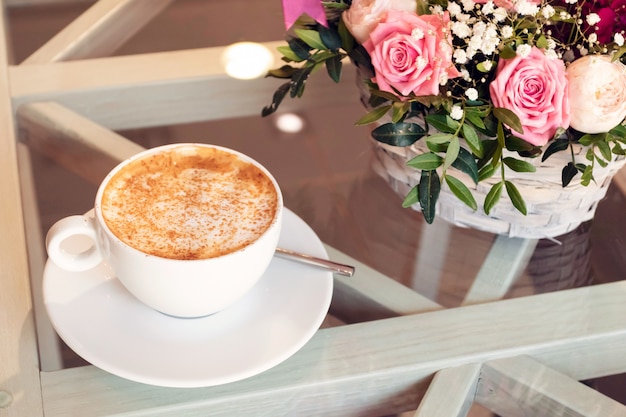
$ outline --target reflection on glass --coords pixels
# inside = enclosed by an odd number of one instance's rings
[[[231,45],[226,48],[222,56],[222,60],[224,67],[226,73],[233,78],[247,80],[257,78],[264,76],[273,64],[274,60],[271,51],[263,45],[251,42],[239,42]]]

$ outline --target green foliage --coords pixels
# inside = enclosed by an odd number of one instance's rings
[[[479,207],[466,179],[477,184],[490,178],[494,182],[485,199],[482,208],[488,215],[498,203],[504,189],[514,207],[522,214],[527,215],[526,202],[515,184],[506,177],[509,172],[536,172],[536,166],[529,158],[540,158],[542,163],[558,152],[570,152],[571,160],[562,168],[561,181],[565,188],[579,175],[581,185],[589,185],[594,179],[595,166],[604,167],[616,157],[626,157],[626,126],[620,124],[608,132],[596,134],[583,134],[572,129],[560,130],[546,147],[535,146],[523,139],[524,131],[520,118],[511,110],[496,106],[488,99],[489,93],[475,84],[478,94],[470,99],[466,89],[450,89],[444,94],[421,96],[412,93],[403,96],[397,91],[381,91],[373,80],[375,73],[368,53],[352,36],[339,15],[350,6],[345,0],[322,1],[330,17],[328,27],[323,26],[304,16],[298,20],[286,44],[277,48],[285,65],[267,72],[267,77],[285,80],[275,91],[269,104],[262,109],[262,116],[268,116],[275,112],[287,95],[292,98],[302,97],[311,74],[324,66],[328,77],[337,83],[341,82],[345,59],[349,59],[358,69],[369,95],[367,103],[370,109],[355,125],[378,124],[371,132],[373,139],[387,145],[402,147],[411,146],[423,138],[428,151],[409,160],[406,165],[421,172],[419,182],[409,192],[402,203],[403,208],[419,204],[426,222],[432,223],[436,215],[436,205],[443,181],[456,197],[474,211]],[[513,36],[499,43],[496,55],[482,57],[471,66],[472,76],[478,75],[483,86],[488,86],[499,59],[514,58],[518,45],[527,44],[546,49],[552,40],[534,18],[526,15],[516,18]],[[418,0],[417,9],[423,13],[430,13],[430,6],[437,4],[445,6],[445,0]],[[564,7],[555,6],[556,14],[548,20],[554,22],[575,22],[559,13]],[[625,60],[626,46],[614,47],[614,59]],[[575,159],[574,146],[584,146],[584,160]]]
[[[436,210],[436,203],[440,193],[441,187],[440,179],[435,169],[429,171],[422,171],[420,181],[418,185],[419,202],[425,221],[430,224],[434,221]]]

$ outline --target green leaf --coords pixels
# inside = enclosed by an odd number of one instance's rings
[[[491,210],[499,200],[501,196],[503,184],[502,182],[497,182],[499,183],[494,184],[488,193],[485,198],[484,205],[484,210],[486,214],[489,214]]]
[[[578,172],[578,170],[574,164],[575,163],[569,162],[562,170],[562,186],[563,188],[567,186],[576,175]]]
[[[614,145],[613,149],[612,147],[612,152],[613,154],[622,156],[626,155],[626,153],[619,143],[615,142]]]
[[[299,62],[300,62],[306,59],[307,58],[302,58],[295,53],[289,46],[284,45],[282,46],[277,47],[278,52],[279,52],[290,61]]]
[[[620,124],[609,131],[610,134],[618,137],[624,139],[622,138],[626,138],[626,126]]]
[[[431,152],[427,153],[424,153],[413,158],[407,162],[407,165],[417,169],[427,171],[434,170],[443,164],[444,159],[440,156]]]
[[[419,189],[418,185],[416,185],[410,190],[404,199],[402,203],[402,208],[406,208],[410,207],[419,202]]]
[[[280,104],[290,89],[291,83],[287,82],[278,87],[278,88],[273,95],[272,101],[270,105],[266,106],[262,109],[262,117],[265,117],[275,112],[278,108]]]
[[[459,152],[460,146],[460,142],[458,137],[454,136],[451,140],[448,146],[444,160],[443,169],[445,170],[457,159]]]
[[[445,179],[446,183],[454,195],[460,200],[473,210],[477,210],[477,204],[471,192],[467,186],[463,182],[456,178],[446,174]]]
[[[515,184],[509,181],[505,181],[505,185],[507,193],[513,205],[518,211],[524,215],[527,215],[527,208],[523,198],[520,193]]]
[[[318,25],[320,38],[322,42],[328,49],[335,50],[341,48],[342,44],[342,40],[338,31],[331,29],[333,28],[322,26],[324,25]]]
[[[422,171],[419,186],[419,200],[421,209],[426,222],[430,224],[433,222],[436,214],[436,204],[440,191],[441,185],[439,177],[436,171]]]
[[[452,138],[455,137],[453,134],[445,133],[434,133],[436,134],[429,135],[425,137],[425,139],[428,143],[439,144],[449,143]]]
[[[515,113],[508,109],[504,108],[500,108],[496,107],[493,111],[494,116],[502,123],[509,127],[511,129],[523,135],[524,131],[519,118]]]
[[[536,167],[530,163],[525,161],[516,159],[512,157],[506,157],[501,161],[512,170],[516,172],[536,172]]]
[[[555,141],[551,142],[544,152],[542,156],[542,162],[546,160],[548,157],[557,152],[563,151],[567,149],[569,145],[569,140],[567,139],[556,139]]]
[[[423,137],[426,133],[424,129],[415,123],[406,123],[387,123],[378,127],[372,131],[372,137],[379,142],[395,146],[402,146],[400,147],[408,146],[412,144]]]
[[[384,116],[392,107],[391,105],[387,105],[379,107],[374,109],[361,118],[355,123],[357,126],[369,124],[374,122],[378,120]]]
[[[505,138],[505,146],[508,150],[516,152],[527,151],[532,151],[535,146],[523,139],[513,135],[509,135],[509,136]]]
[[[339,36],[341,37],[341,46],[346,52],[350,53],[354,46],[354,38],[349,31],[344,23],[343,19],[340,19],[338,29]]]
[[[491,163],[494,167],[500,163],[500,159],[502,155],[502,152],[503,148],[498,144],[496,144],[493,154]]]
[[[451,133],[455,134],[458,126],[458,122],[456,122],[456,126],[450,126],[448,123],[448,118],[451,122],[454,120],[445,115],[433,114],[434,115],[429,115],[425,117],[426,122],[430,125],[436,129],[441,132],[447,133]]]
[[[295,29],[294,31],[297,36],[308,45],[313,49],[324,50],[328,49],[321,39],[320,33],[314,30],[306,29]]]
[[[536,44],[537,48],[544,49],[548,48],[548,42],[547,38],[543,35],[542,35],[537,39]]]
[[[477,165],[476,161],[470,152],[463,148],[460,147],[458,157],[452,164],[453,167],[465,173],[471,178],[474,183],[477,183],[479,179],[479,174]]]
[[[506,141],[504,132],[503,123],[499,122],[497,126],[497,141],[500,148],[504,148],[506,144]]]
[[[406,102],[396,102],[392,104],[393,111],[392,114],[392,122],[397,123],[401,121],[409,110],[410,108],[410,103]]]
[[[611,161],[612,159],[611,151],[610,147],[607,142],[602,141],[598,141],[596,145],[599,150],[601,155],[607,161]]]
[[[284,79],[291,78],[294,73],[299,69],[295,68],[289,65],[284,65],[279,68],[272,69],[268,71],[267,76]]]
[[[599,143],[600,142],[606,141],[607,137],[608,137],[608,133],[599,133],[597,134],[586,134],[579,138],[579,143],[586,146],[590,146],[590,145]]]
[[[326,65],[327,72],[330,77],[333,81],[337,83],[340,81],[342,69],[342,60],[341,56],[337,55],[325,61]]]
[[[304,67],[296,71],[292,77],[290,92],[290,97],[292,98],[297,97],[301,97],[303,93],[305,87],[305,83],[313,68],[311,67]]]
[[[479,137],[475,129],[470,125],[465,122],[462,126],[463,137],[464,137],[469,147],[475,155],[480,158],[484,156],[484,150],[482,142]]]
[[[296,62],[300,62],[309,58],[311,54],[311,47],[304,42],[300,39],[296,38],[291,38],[287,41],[288,45],[291,50],[297,57]],[[281,50],[281,46],[277,49]]]
[[[516,56],[516,52],[510,45],[506,45],[500,52],[500,54],[499,54],[501,59],[508,59],[513,58]]]
[[[481,129],[485,129],[486,127],[482,117],[480,112],[476,111],[473,107],[466,107],[465,112],[465,116],[466,120],[467,120],[477,127]]]
[[[482,167],[479,171],[478,176],[478,180],[479,182],[487,179],[493,176],[493,175],[496,171],[497,167],[492,164],[486,164],[486,165]]]
[[[586,186],[588,186],[593,179],[593,167],[592,165],[588,165],[582,174],[581,179],[581,185]]]

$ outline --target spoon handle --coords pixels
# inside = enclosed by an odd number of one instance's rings
[[[282,248],[276,248],[276,255],[277,255],[283,258],[294,260],[326,269],[338,274],[350,277],[354,275],[355,267],[334,262],[297,252]]]

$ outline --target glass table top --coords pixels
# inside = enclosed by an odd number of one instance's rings
[[[372,168],[373,151],[368,128],[353,126],[364,113],[349,73],[344,84],[327,97],[304,97],[300,103],[284,106],[304,117],[304,131],[293,134],[281,132],[275,126],[275,117],[261,118],[259,105],[257,115],[239,114],[236,105],[226,118],[149,127],[114,128],[118,134],[145,148],[178,142],[206,142],[236,149],[258,160],[272,172],[281,186],[286,206],[310,226],[327,246],[331,258],[356,264],[358,273],[351,279],[336,279],[335,296],[324,328],[297,355],[265,373],[235,385],[181,392],[149,387],[112,377],[93,368],[66,346],[61,345],[62,371],[42,368],[43,401],[53,415],[63,415],[65,404],[61,397],[73,388],[95,397],[93,404],[108,404],[121,397],[128,398],[128,408],[94,410],[95,415],[156,409],[165,416],[169,407],[182,406],[198,411],[203,406],[218,407],[219,398],[225,399],[219,415],[232,415],[237,400],[253,416],[256,404],[249,392],[279,403],[281,389],[293,395],[292,404],[267,407],[278,415],[323,415],[313,404],[318,394],[337,415],[384,415],[383,408],[414,413],[406,404],[417,405],[439,364],[460,368],[467,381],[481,372],[492,380],[507,374],[499,363],[491,367],[466,368],[495,358],[504,359],[522,354],[547,363],[620,402],[625,402],[622,362],[600,367],[602,353],[615,359],[622,350],[626,322],[611,315],[620,313],[618,302],[605,293],[608,302],[595,302],[582,291],[579,299],[545,298],[547,305],[525,301],[529,296],[621,281],[626,267],[625,227],[620,215],[626,205],[626,197],[615,183],[599,206],[595,219],[560,237],[536,241],[504,238],[485,232],[448,225],[441,219],[427,226],[418,212],[401,207],[402,198]],[[222,2],[178,1],[116,52],[118,56],[183,49],[210,48],[241,40],[268,42],[282,38],[280,1],[232,1],[225,10]],[[57,220],[68,215],[86,212],[92,207],[98,181],[75,174],[72,164],[61,165],[35,149],[30,154],[41,235]],[[16,61],[21,62],[58,30],[89,7],[84,1],[55,7],[43,15],[34,8],[14,8],[9,11]],[[541,324],[541,311],[555,321],[536,331],[524,328],[524,317],[513,317],[527,304],[544,310],[527,312],[529,323]],[[205,22],[227,13],[228,20],[241,20],[241,25],[209,25]],[[492,416],[491,412],[475,404],[469,416]],[[607,311],[607,327],[593,321],[598,311]],[[394,303],[413,302],[410,293],[417,294],[415,306],[394,308]],[[485,385],[479,396],[489,405],[489,387]],[[615,343],[604,342],[621,321],[621,330],[615,330]],[[511,385],[521,385],[526,376],[510,377]],[[79,411],[84,404],[75,400],[67,409]],[[520,299],[510,308],[500,299]],[[602,333],[602,345],[593,346],[593,338]],[[582,355],[591,365],[573,364]],[[367,389],[367,398],[358,397],[358,389]],[[210,396],[218,398],[214,404],[202,403]],[[456,337],[472,347],[457,346]],[[414,308],[417,314],[397,317]],[[267,380],[276,392],[264,389]],[[352,284],[363,292],[354,296]],[[319,76],[309,82],[326,83]],[[402,287],[389,287],[388,279]],[[350,392],[345,381],[354,381]],[[539,381],[553,381],[547,375]]]

